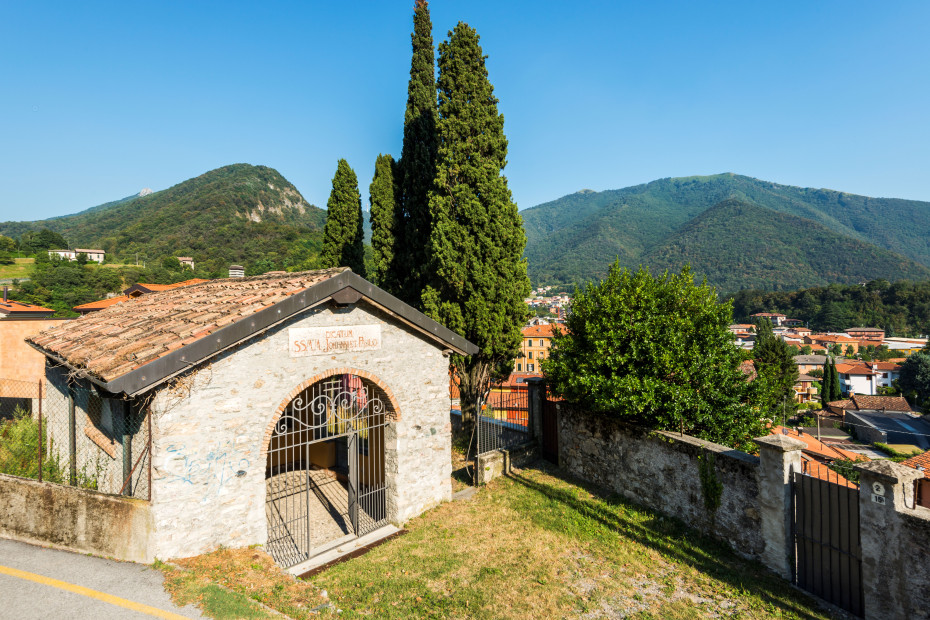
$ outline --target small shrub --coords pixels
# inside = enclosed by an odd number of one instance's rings
[[[32,418],[31,413],[17,407],[11,419],[0,425],[0,473],[27,478],[38,479],[39,469],[39,426],[37,421]],[[46,437],[42,447],[43,454],[42,471],[44,481],[62,483],[65,478],[57,455],[49,457],[54,451],[50,450],[45,428],[42,433]]]

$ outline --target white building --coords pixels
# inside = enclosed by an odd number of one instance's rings
[[[76,260],[79,254],[85,254],[88,261],[93,261],[99,263],[104,263],[105,251],[98,249],[85,249],[77,248],[73,250],[63,249],[49,250],[49,257],[57,255],[58,257],[72,261]]]

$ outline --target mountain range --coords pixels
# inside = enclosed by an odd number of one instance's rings
[[[306,263],[318,254],[326,212],[308,203],[294,186],[272,167],[235,164],[216,169],[161,191],[140,194],[87,209],[77,214],[30,222],[0,222],[0,234],[16,237],[27,231],[47,228],[61,234],[72,247],[91,247],[106,250],[109,259],[133,261],[137,258],[152,261],[174,256],[191,256],[204,272],[221,274],[233,263],[242,263],[251,272],[292,267]]]
[[[710,176],[669,178],[623,189],[598,192],[585,190],[521,211],[527,238],[526,256],[532,281],[537,285],[580,283],[603,276],[614,259],[629,268],[645,266],[653,271],[678,270],[685,264],[724,294],[744,289],[787,290],[835,283],[852,284],[874,280],[930,280],[930,202],[865,197],[831,190],[793,187],[728,173]],[[115,261],[158,261],[171,256],[191,256],[203,275],[222,275],[231,263],[243,263],[250,274],[275,269],[316,267],[326,212],[308,203],[291,183],[274,169],[246,164],[227,165],[159,192],[146,191],[70,215],[37,221],[0,223],[0,234],[13,237],[47,228],[61,234],[72,247],[100,247]],[[366,210],[366,241],[371,235]]]
[[[687,261],[697,277],[705,277],[723,293],[746,288],[784,290],[832,283],[854,283],[876,279],[930,279],[930,202],[868,197],[830,190],[786,186],[726,172],[718,175],[662,179],[629,188],[596,192],[587,189],[522,211],[527,240],[526,256],[533,284],[578,283],[603,276],[614,259],[631,269],[643,265],[655,271],[679,269]]]

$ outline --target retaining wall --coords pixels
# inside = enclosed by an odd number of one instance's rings
[[[154,561],[152,538],[153,524],[150,505],[146,501],[117,497],[93,491],[0,474],[0,537],[128,561],[150,563]]]

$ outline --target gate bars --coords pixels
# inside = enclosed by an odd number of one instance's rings
[[[363,535],[385,524],[387,520],[384,452],[385,428],[393,412],[386,396],[378,386],[356,375],[343,374],[315,383],[304,390],[288,404],[275,426],[269,444],[266,470],[268,535],[268,550],[280,565],[287,567],[300,563],[332,543]]]

